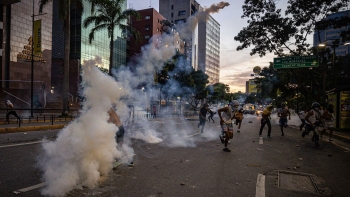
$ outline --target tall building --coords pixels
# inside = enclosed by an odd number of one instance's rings
[[[220,25],[214,18],[209,15],[209,18],[207,22],[199,22],[199,32],[198,39],[202,41],[198,43],[198,63],[199,69],[205,72],[209,77],[209,83],[214,84],[219,82],[220,68]]]
[[[88,1],[83,1],[84,13],[73,5],[71,7],[71,21],[70,28],[71,32],[70,45],[70,78],[69,76],[70,84],[69,91],[72,97],[76,97],[78,92],[80,69],[80,65],[86,60],[93,59],[97,56],[101,58],[102,64],[97,66],[108,70],[110,61],[110,39],[107,30],[102,30],[95,33],[94,39],[90,45],[89,40],[89,34],[94,26],[91,25],[85,29],[82,25],[85,19],[91,15],[91,5]],[[54,12],[53,15],[53,52],[52,85],[55,90],[56,91],[60,92],[62,88],[63,72],[64,44],[63,23],[59,18],[58,7],[58,1],[53,1]],[[118,27],[114,31],[114,44],[113,67],[117,67],[126,64],[126,39],[123,38],[122,32]],[[123,5],[123,10],[126,10],[126,0]]]
[[[8,98],[14,103],[16,107],[30,107],[31,100],[35,103],[40,102],[42,106],[46,106],[46,98],[51,96],[46,93],[51,85],[51,61],[52,39],[52,3],[50,3],[44,8],[42,16],[38,12],[39,8],[38,4],[40,0],[28,0],[24,1],[14,0],[7,0],[5,1],[0,1],[0,68],[1,88],[5,91],[0,91],[0,96],[2,100]],[[33,96],[31,99],[31,85],[33,81]],[[32,70],[32,60],[33,62],[33,73]]]
[[[159,39],[161,35],[163,32],[163,22],[165,19],[162,15],[152,8],[147,8],[149,9],[138,10],[139,14],[141,15],[141,19],[140,20],[132,19],[130,23],[130,25],[140,32],[142,40],[137,42],[136,41],[133,37],[129,38],[128,45],[128,56],[131,57],[135,55],[137,56],[137,55],[141,53],[141,48],[151,42],[155,44],[160,41]]]
[[[340,36],[340,32],[343,31],[349,31],[350,29],[350,25],[336,29],[332,28],[325,29],[327,30],[321,30],[319,33],[316,29],[313,36],[314,43],[314,47],[320,46],[318,45],[321,43],[328,45],[326,44],[332,44],[332,41],[339,39],[340,40],[340,44],[348,43],[348,41],[346,42],[341,40]],[[350,10],[346,10],[328,15],[325,20],[332,19],[336,19],[342,17],[350,17]],[[349,44],[347,45],[341,45],[335,48],[335,54],[338,55],[344,55],[349,54],[350,50],[350,46]]]
[[[220,64],[220,25],[213,17],[209,15],[207,21],[200,21],[196,27],[193,27],[192,35],[190,40],[185,42],[190,43],[188,49],[186,50],[188,58],[191,63],[192,67],[196,70],[201,70],[206,73],[209,77],[209,83],[214,84],[219,82]],[[198,12],[203,12],[204,10],[196,0],[159,0],[159,10],[162,15],[170,21],[176,24],[186,22],[188,18]]]
[[[159,13],[161,14],[168,20],[176,25],[180,23],[185,23],[189,17],[200,11],[203,11],[202,7],[194,0],[159,0]],[[193,27],[192,35],[190,40],[183,40],[187,43],[186,46],[186,55],[192,67],[196,70],[198,70],[198,26]]]
[[[150,44],[157,46],[161,41],[161,36],[165,33],[173,37],[173,44],[176,51],[182,54],[184,53],[184,42],[180,38],[179,34],[175,30],[174,25],[163,17],[162,15],[152,8],[142,10],[138,10],[141,16],[140,20],[131,19],[130,25],[140,32],[143,41],[136,42],[135,38],[129,38],[128,44],[128,48],[127,52],[129,57],[136,56],[141,53],[141,50],[143,46]]]

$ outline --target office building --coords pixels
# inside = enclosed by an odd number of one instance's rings
[[[70,74],[69,79],[70,83],[69,88],[69,92],[74,101],[78,93],[80,66],[86,60],[95,59],[96,56],[100,57],[102,62],[101,64],[96,66],[101,67],[108,70],[110,61],[110,39],[108,35],[107,29],[96,32],[95,33],[94,39],[90,45],[89,40],[89,34],[94,26],[93,24],[86,28],[83,27],[84,20],[91,15],[91,5],[88,1],[83,1],[84,7],[84,13],[73,5],[71,7],[71,21],[70,28],[71,32],[70,45]],[[58,6],[58,2],[54,1],[53,5],[54,9],[53,18],[53,49],[52,53],[53,61],[52,72],[52,86],[55,92],[60,92],[62,88],[63,74],[64,42],[63,22],[59,19]],[[122,32],[119,28],[115,28],[114,35],[114,44],[113,67],[115,68],[126,64],[126,39],[123,37]],[[123,5],[124,11],[126,8],[126,0]]]
[[[197,26],[192,28],[192,35],[189,41],[183,40],[190,44],[186,48],[186,54],[189,60],[192,67],[196,70],[201,70],[209,76],[209,84],[214,84],[219,82],[220,64],[220,25],[213,17],[209,15],[207,21],[200,21]],[[195,13],[204,11],[198,2],[194,0],[159,0],[159,10],[161,14],[171,22],[177,24],[182,23],[187,21],[188,17],[195,15]]]
[[[31,77],[33,76],[33,99],[35,103],[39,102],[45,107],[46,101],[51,95],[47,93],[51,84],[51,62],[52,40],[52,3],[48,3],[41,16],[38,12],[39,8],[39,0],[27,0],[25,1],[11,0],[0,1],[0,38],[1,42],[0,49],[0,72],[1,87],[3,90],[0,94],[1,99],[9,98],[14,103],[16,107],[30,107],[31,99],[31,86],[32,82]],[[34,33],[34,46],[32,39]],[[32,59],[33,61],[33,74],[32,71]],[[34,13],[34,18],[32,17]]]
[[[162,42],[161,38],[163,33],[172,36],[173,40],[173,45],[175,49],[178,53],[183,54],[184,52],[184,43],[181,39],[173,24],[167,20],[159,13],[153,8],[148,8],[150,9],[138,10],[141,16],[141,20],[131,19],[130,25],[140,32],[141,36],[141,41],[136,42],[135,38],[131,37],[129,39],[127,48],[129,49],[127,51],[128,57],[138,56],[141,53],[142,47],[147,45],[152,44],[156,46]]]
[[[350,26],[348,23],[348,26],[344,26],[340,28],[336,29],[332,28],[329,28],[325,30],[320,30],[319,33],[316,29],[313,37],[314,43],[314,47],[316,47],[320,44],[332,45],[333,40],[340,40],[340,44],[339,46],[335,48],[335,54],[338,55],[344,55],[349,54],[350,50],[350,45],[343,45],[350,42],[348,41],[342,41],[340,37],[340,32],[343,31],[348,31],[350,30]],[[346,10],[328,15],[324,20],[331,19],[336,19],[342,17],[350,17],[350,10]]]
[[[205,72],[209,77],[208,79],[210,84],[214,84],[219,82],[220,70],[220,24],[213,18],[209,14],[208,21],[204,22],[199,22],[198,29],[199,27],[199,32],[198,37],[201,42],[198,42],[198,63],[199,69]]]

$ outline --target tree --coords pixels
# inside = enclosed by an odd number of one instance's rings
[[[125,24],[129,17],[134,17],[138,20],[141,16],[137,11],[133,9],[127,9],[123,11],[123,5],[126,0],[89,0],[93,3],[93,8],[97,7],[97,10],[92,9],[93,15],[86,18],[83,23],[84,28],[87,28],[88,26],[93,24],[94,26],[89,34],[89,43],[91,44],[94,39],[95,32],[107,29],[108,33],[108,38],[110,38],[110,58],[109,73],[111,76],[111,71],[113,67],[114,42],[114,34],[115,28],[120,28],[125,36],[133,36],[138,42],[141,38],[141,35],[136,29],[131,26]]]
[[[251,46],[254,46],[251,51],[250,55],[258,54],[263,57],[268,52],[273,52],[279,56],[284,56],[283,48],[287,49],[288,53],[295,55],[310,54],[311,51],[307,49],[311,46],[307,41],[307,36],[313,33],[314,29],[320,32],[330,27],[336,28],[349,25],[350,23],[349,17],[343,17],[329,20],[325,20],[329,13],[332,13],[340,11],[346,8],[350,1],[350,0],[288,0],[289,4],[285,12],[285,16],[281,16],[281,9],[276,9],[276,3],[279,0],[263,0],[259,1],[255,0],[245,0],[245,4],[243,6],[243,13],[242,18],[248,18],[248,26],[242,29],[234,39],[242,44],[236,48],[238,50],[242,50]],[[338,30],[343,32],[344,36],[349,34],[347,30]]]
[[[83,5],[81,0],[58,0],[58,2],[59,16],[64,25],[63,32],[64,30],[64,46],[65,50],[64,54],[63,75],[63,88],[62,92],[63,102],[63,110],[62,115],[67,115],[68,113],[68,109],[69,87],[69,74],[70,42],[70,10],[71,2],[75,4],[78,9],[83,11]],[[40,0],[39,5],[39,13],[42,13],[44,7],[50,2],[52,2],[52,0]]]
[[[209,83],[209,79],[208,81],[209,76],[202,71],[200,70],[194,71],[194,69],[191,73],[191,78],[192,78],[195,85],[193,89],[193,90],[192,94],[190,98],[190,102],[189,102],[194,110],[196,110],[198,105],[200,101],[201,100],[207,97],[208,92],[206,86],[207,83]]]
[[[213,101],[216,101],[227,100],[228,97],[231,97],[226,95],[230,92],[230,88],[229,85],[221,83],[217,83],[213,85],[212,86],[212,91],[213,92],[209,91],[209,94],[213,95],[211,96]]]
[[[329,59],[329,53],[324,53],[322,50],[310,48],[310,43],[307,42],[308,35],[312,34],[315,29],[319,33],[329,28],[339,28],[345,26],[349,26],[350,22],[349,17],[343,17],[331,19],[327,18],[330,13],[334,13],[345,9],[350,0],[288,0],[288,6],[283,17],[281,14],[281,9],[276,9],[276,3],[279,0],[245,0],[242,18],[248,18],[248,26],[242,29],[234,39],[242,44],[236,50],[242,50],[249,47],[252,47],[250,55],[256,55],[263,56],[267,53],[272,52],[279,57],[308,55],[322,53],[323,58],[321,62],[322,66],[308,70],[307,68],[291,69],[281,69],[276,73],[279,80],[273,84],[272,91],[278,88],[285,89],[287,84],[293,79],[298,85],[299,90],[309,94],[305,99],[318,99],[325,100],[324,93],[328,86],[327,75],[327,59]],[[343,40],[346,39],[350,32],[342,29],[338,29],[341,33]],[[293,89],[287,88],[285,93],[286,99],[293,94]],[[262,87],[265,83],[261,83],[262,90],[269,87]],[[340,75],[335,73],[334,76]]]

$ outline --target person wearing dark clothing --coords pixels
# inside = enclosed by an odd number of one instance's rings
[[[11,110],[7,113],[6,118],[6,122],[10,123],[9,122],[9,117],[10,115],[14,115],[19,121],[20,119],[20,117],[19,117],[14,109],[14,107],[10,100],[7,100],[5,103],[8,108],[9,109]]]
[[[206,115],[209,109],[208,108],[208,104],[204,104],[200,109],[199,115],[199,119],[198,128],[201,126],[202,126],[201,133],[203,133],[204,128],[206,120]]]
[[[262,135],[262,131],[266,124],[267,124],[268,128],[268,135],[267,135],[270,139],[271,135],[271,125],[270,121],[271,117],[270,117],[273,107],[274,106],[270,105],[266,107],[266,109],[262,112],[261,125],[259,135],[260,136]]]
[[[156,114],[157,110],[156,105],[153,105],[152,110],[152,114],[153,118],[156,118]]]
[[[210,118],[214,124],[214,122],[213,117],[216,112],[213,112],[213,111],[209,109],[209,111],[208,111],[210,115],[208,116],[208,120],[210,123]]]
[[[305,122],[305,118],[306,114],[304,110],[301,110],[298,114],[299,117],[302,123],[299,127],[300,129],[301,130],[302,130],[306,123]]]

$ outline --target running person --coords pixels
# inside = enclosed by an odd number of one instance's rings
[[[203,133],[204,128],[206,120],[206,115],[209,109],[208,110],[209,105],[205,103],[200,109],[199,116],[199,118],[198,129],[201,125],[202,126],[201,133]]]
[[[268,135],[267,135],[270,139],[271,135],[271,125],[270,121],[271,117],[270,117],[273,107],[274,106],[270,105],[268,106],[264,109],[262,113],[261,124],[259,135],[260,136],[262,135],[262,131],[265,125],[267,124],[268,128]]]
[[[305,128],[306,131],[303,132],[302,136],[303,138],[306,134],[306,132],[312,131],[313,131],[313,136],[312,138],[315,144],[314,146],[316,147],[320,146],[318,142],[319,140],[319,135],[317,130],[316,132],[316,127],[320,125],[321,114],[319,110],[320,110],[320,105],[318,102],[314,102],[312,105],[312,109],[308,112],[305,118],[306,125]]]
[[[222,143],[224,143],[225,148],[222,150],[226,152],[231,152],[231,150],[227,148],[227,146],[229,139],[233,138],[233,127],[232,120],[236,118],[236,112],[239,106],[239,102],[237,100],[233,100],[227,107],[221,108],[218,110],[218,114],[220,119],[220,123],[222,130],[222,134],[218,137],[220,137]]]
[[[327,129],[330,131],[329,136],[329,141],[332,141],[332,138],[334,126],[334,108],[332,104],[329,104],[327,109],[324,110],[322,115],[324,120],[324,126],[322,131],[321,132],[321,139],[323,134]]]
[[[284,136],[283,128],[288,126],[287,123],[288,122],[287,117],[289,114],[289,121],[290,119],[290,112],[287,107],[285,103],[283,102],[281,103],[281,107],[278,111],[278,117],[280,117],[279,121],[279,125],[281,130],[281,136]]]
[[[243,114],[243,110],[241,109],[237,111],[236,116],[235,124],[239,126],[238,127],[237,132],[240,132],[241,125],[242,121],[244,118]]]
[[[209,109],[209,111],[208,111],[210,115],[208,116],[208,120],[210,123],[210,118],[214,124],[214,122],[213,117],[216,112],[213,112],[213,111]]]

